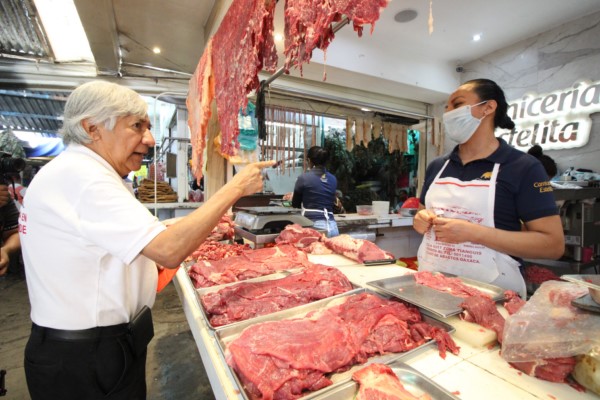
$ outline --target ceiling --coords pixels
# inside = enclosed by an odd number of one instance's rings
[[[0,5],[0,24],[4,27],[0,34],[0,126],[13,124],[12,118],[29,116],[29,122],[18,122],[35,130],[49,129],[43,115],[55,122],[64,100],[64,93],[81,83],[98,76],[126,84],[141,92],[152,95],[165,92],[183,95],[187,89],[187,83],[203,51],[205,41],[215,30],[232,0],[74,0],[96,62],[79,62],[57,63],[38,20],[34,0],[1,0]],[[430,103],[442,102],[461,80],[456,68],[470,61],[585,15],[600,11],[600,0],[499,0],[391,0],[376,23],[371,35],[368,26],[360,39],[349,25],[341,28],[327,51],[325,64],[322,51],[316,51],[310,64],[305,66],[302,79],[321,81],[325,69],[327,73],[327,83]],[[394,19],[395,14],[406,9],[416,10],[418,18],[406,23],[397,23]],[[279,1],[276,10],[276,31],[282,31],[283,1]],[[433,18],[433,33],[428,32],[430,4]],[[57,96],[43,97],[48,90],[62,91]],[[477,33],[482,35],[481,41],[474,42],[471,37]],[[156,45],[162,49],[160,55],[151,51]],[[24,104],[36,100],[37,108]],[[298,77],[300,72],[294,69],[290,75]],[[37,96],[26,96],[33,91]]]

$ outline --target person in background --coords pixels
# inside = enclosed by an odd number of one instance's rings
[[[16,254],[21,248],[18,232],[18,224],[19,212],[6,184],[0,184],[0,230],[1,234],[0,241],[0,276],[6,275],[12,256]]]
[[[135,91],[116,84],[102,81],[93,81],[81,85],[72,92],[65,105],[62,134],[66,149],[41,169],[30,184],[26,201],[21,212],[20,230],[31,310],[32,328],[25,350],[25,374],[31,399],[146,399],[145,367],[147,346],[154,333],[150,309],[154,303],[157,289],[158,266],[175,268],[201,244],[226,211],[241,197],[262,190],[261,169],[274,163],[268,162],[250,164],[226,184],[201,207],[167,227],[134,197],[121,178],[141,168],[143,158],[155,144],[145,102]]]
[[[446,136],[459,143],[450,153],[431,162],[427,169],[420,201],[420,209],[413,221],[414,230],[425,236],[418,252],[419,269],[446,272],[493,284],[514,291],[526,298],[525,282],[520,272],[521,258],[559,258],[564,253],[564,236],[552,189],[542,164],[534,158],[514,148],[495,136],[495,128],[513,129],[514,123],[507,114],[507,103],[503,91],[495,82],[485,79],[477,79],[466,82],[450,95],[443,118]],[[521,231],[521,220],[527,229]]]
[[[329,154],[327,150],[318,146],[313,146],[308,150],[307,155],[309,170],[297,178],[294,189],[292,199],[292,206],[296,208],[302,208],[302,214],[314,222],[313,228],[319,230],[326,230],[328,237],[339,235],[337,224],[334,219],[333,210],[336,199],[337,180],[335,176],[326,170],[325,165],[329,158]]]
[[[544,154],[543,153],[543,148],[539,145],[534,145],[529,149],[527,153],[533,156],[539,160],[542,164],[548,176],[548,179],[551,180],[556,176],[558,171],[556,162],[550,157]]]

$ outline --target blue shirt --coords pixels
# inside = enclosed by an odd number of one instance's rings
[[[521,231],[521,221],[526,222],[541,218],[558,214],[558,208],[555,201],[552,187],[548,181],[548,177],[541,163],[534,157],[510,146],[502,139],[498,139],[500,143],[499,148],[487,158],[471,161],[464,166],[458,155],[458,145],[454,148],[452,152],[431,162],[426,171],[424,186],[420,199],[421,203],[425,205],[425,197],[430,186],[447,159],[451,159],[440,177],[453,177],[464,181],[475,180],[489,180],[495,163],[500,163],[496,186],[494,213],[495,228],[512,231]]]
[[[295,186],[292,201],[292,206],[298,208],[302,205],[306,209],[311,209],[320,210],[327,209],[327,211],[332,213],[335,200],[335,194],[337,187],[337,180],[335,176],[323,169],[315,167],[298,177]],[[306,211],[305,216],[312,220],[320,220],[325,219],[323,212],[319,213]]]

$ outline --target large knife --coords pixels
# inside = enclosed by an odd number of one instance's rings
[[[363,261],[363,264],[366,266],[379,265],[390,264],[394,264],[396,261],[396,259],[380,259],[376,260],[367,260]]]

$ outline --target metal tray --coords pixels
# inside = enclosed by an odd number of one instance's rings
[[[398,377],[403,386],[407,390],[417,398],[428,394],[432,400],[458,400],[458,398],[421,373],[401,361],[397,360],[388,365]],[[315,400],[353,400],[358,392],[359,384],[353,381],[334,386],[318,396],[314,397]]]
[[[561,275],[561,279],[574,283],[584,286],[591,289],[600,290],[600,275],[590,274],[585,275]]]
[[[463,310],[459,305],[465,300],[463,298],[444,293],[424,285],[417,284],[412,273],[401,276],[368,282],[367,284],[392,296],[399,298],[415,305],[439,317],[444,318],[458,314]],[[496,286],[462,277],[458,277],[464,283],[475,288],[488,295],[496,302],[504,298],[504,289]],[[449,277],[457,277],[451,274],[443,273]]]
[[[319,310],[334,306],[345,300],[347,297],[366,292],[388,299],[393,299],[393,297],[378,293],[365,288],[360,288],[342,294],[308,304],[251,319],[215,329],[214,334],[223,358],[227,360],[227,345],[238,337],[245,328],[258,323],[288,319],[301,318],[312,311]],[[308,394],[300,399],[306,400],[312,399],[339,385],[352,381],[351,374],[366,364],[358,364],[344,372],[329,374],[329,378],[334,384],[320,390]],[[369,358],[368,363],[379,363],[388,364],[394,361],[403,359],[411,355],[415,355],[426,349],[431,345],[436,345],[433,339],[414,349],[401,353],[392,353]],[[421,314],[424,321],[449,333],[454,332],[454,327],[427,314]],[[229,372],[234,378],[234,383],[245,400],[249,399],[235,371],[228,365]]]
[[[600,304],[599,304],[593,300],[591,294],[587,294],[583,296],[572,300],[571,303],[574,306],[584,310],[600,314]]]

